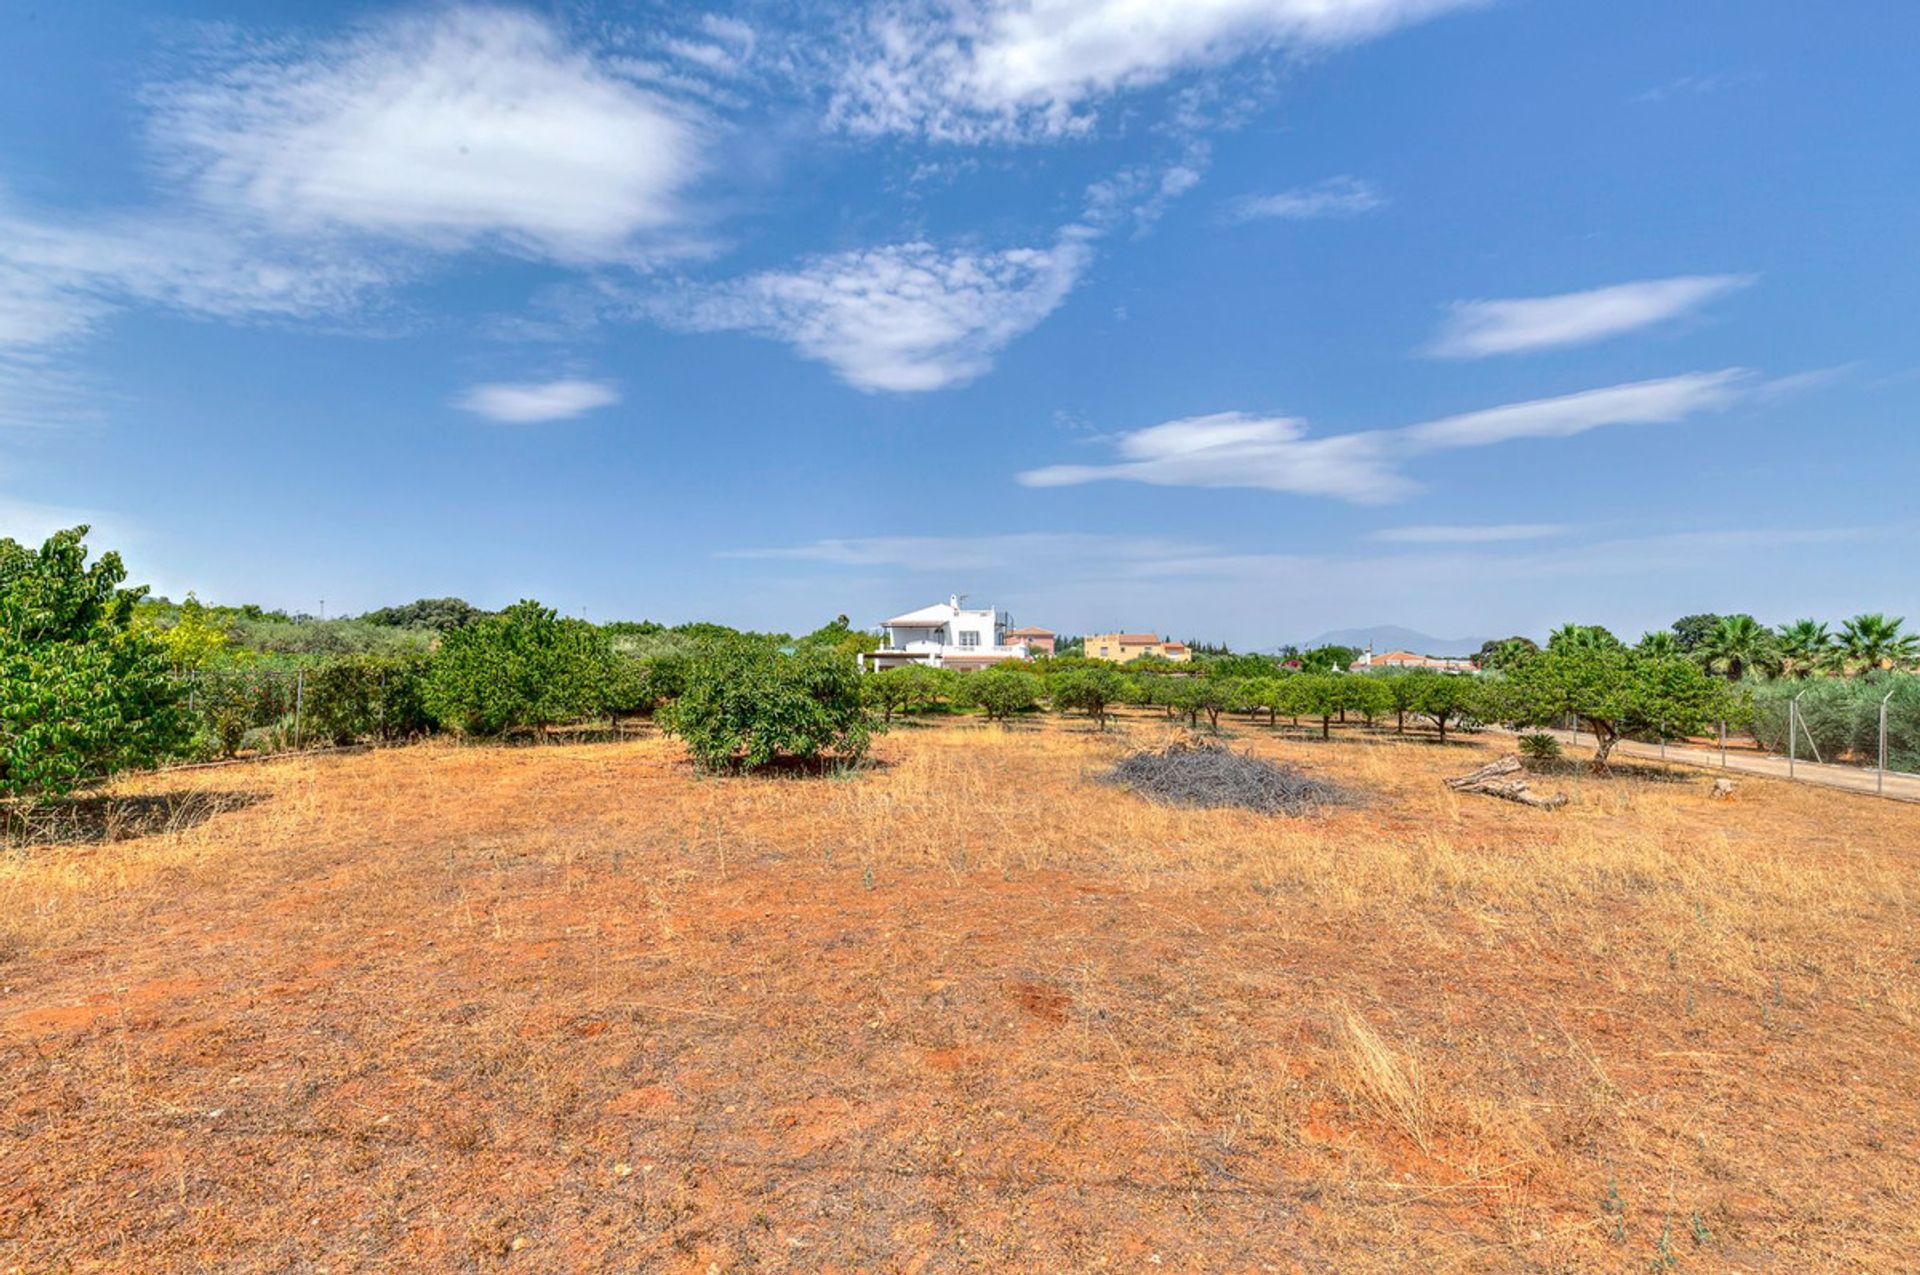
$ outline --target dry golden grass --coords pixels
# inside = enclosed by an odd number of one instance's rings
[[[91,842],[0,851],[0,1269],[45,1270],[1062,1270],[1149,1265],[1178,1270],[1647,1270],[1670,1253],[1680,1270],[1909,1270],[1920,1245],[1920,948],[1914,935],[1920,808],[1756,780],[1712,803],[1706,774],[1547,777],[1573,800],[1553,814],[1451,793],[1439,783],[1486,752],[1353,734],[1326,744],[1238,725],[1239,742],[1356,790],[1360,803],[1301,820],[1157,808],[1089,780],[1128,747],[1156,743],[1160,725],[1137,716],[1106,737],[1073,723],[906,725],[878,742],[878,769],[850,779],[698,779],[670,741],[507,749],[432,747],[152,777],[124,784]]]

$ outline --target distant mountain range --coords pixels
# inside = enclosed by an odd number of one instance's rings
[[[1302,644],[1304,648],[1328,645],[1340,645],[1364,649],[1370,644],[1377,654],[1399,649],[1432,656],[1470,656],[1477,652],[1487,639],[1479,637],[1441,638],[1396,625],[1382,625],[1372,627],[1338,630],[1324,633],[1308,643]]]

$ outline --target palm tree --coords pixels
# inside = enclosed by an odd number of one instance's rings
[[[1765,672],[1776,663],[1776,650],[1772,631],[1748,614],[1723,616],[1692,653],[1708,671],[1722,673],[1731,681],[1739,681],[1747,671]]]
[[[1838,644],[1846,669],[1851,672],[1896,668],[1920,659],[1920,636],[1902,633],[1903,617],[1889,618],[1880,613],[1869,613],[1856,616],[1845,622],[1838,637]]]
[[[1810,619],[1801,619],[1780,628],[1777,637],[1777,646],[1781,661],[1781,675],[1803,680],[1814,674],[1830,671],[1835,663],[1836,646],[1834,637],[1826,624]]]
[[[1602,626],[1590,626],[1567,623],[1550,635],[1549,646],[1554,648],[1603,649],[1617,648],[1623,645],[1611,632]]]
[[[1682,654],[1678,636],[1672,630],[1659,630],[1644,633],[1637,644],[1638,651],[1645,655],[1656,658],[1671,658]]]

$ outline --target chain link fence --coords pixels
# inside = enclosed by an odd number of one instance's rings
[[[225,666],[180,675],[181,701],[193,729],[186,761],[207,761],[369,742],[396,742],[425,733],[431,728],[419,701],[420,661],[388,657],[347,657],[307,666]]]

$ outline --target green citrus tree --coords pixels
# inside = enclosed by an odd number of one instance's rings
[[[184,744],[187,732],[165,648],[149,633],[135,629],[132,608],[146,590],[122,588],[126,573],[118,554],[108,552],[89,565],[84,541],[87,526],[58,531],[36,551],[0,538],[0,796],[44,798],[63,794],[87,780],[154,763]]]
[[[494,736],[588,718],[604,712],[615,667],[610,644],[604,634],[583,620],[562,618],[536,601],[526,600],[443,635],[439,649],[434,652],[421,689],[421,702],[429,714],[445,728],[476,736]]]

